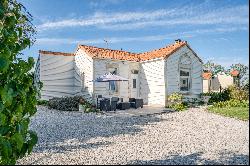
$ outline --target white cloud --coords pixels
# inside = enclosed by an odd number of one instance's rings
[[[68,19],[57,21],[46,22],[38,26],[38,30],[45,30],[57,28],[74,27],[84,27],[93,26],[97,28],[112,29],[112,30],[131,29],[135,29],[154,26],[192,25],[212,25],[216,24],[223,25],[243,25],[247,26],[249,22],[248,19],[249,15],[248,14],[249,9],[247,5],[242,6],[228,7],[221,8],[214,10],[209,10],[201,6],[184,6],[180,8],[166,9],[160,9],[153,11],[128,12],[108,13],[104,13],[100,12],[94,13],[91,17],[79,19]]]
[[[170,33],[172,34],[160,35],[145,36],[139,37],[116,37],[104,38],[110,42],[108,43],[117,43],[126,42],[141,41],[145,41],[143,42],[150,41],[156,41],[168,39],[174,39],[179,38],[180,34],[182,37],[183,38],[188,38],[192,37],[192,35],[180,33]],[[103,39],[83,39],[83,40],[68,38],[39,38],[36,43],[41,44],[96,44],[105,43]]]
[[[168,39],[185,38],[189,38],[199,35],[210,33],[219,33],[230,32],[238,30],[247,30],[247,29],[243,27],[241,28],[230,27],[232,28],[223,28],[203,29],[190,31],[186,31],[177,33],[173,33],[161,35],[144,36],[138,37],[111,37],[107,39],[110,43],[133,42],[131,41],[145,41],[143,42],[150,41],[158,41]],[[103,43],[105,42],[101,39],[86,39],[82,40],[70,38],[39,38],[38,40],[37,38],[37,43],[42,44],[89,44],[98,44]],[[225,40],[224,38],[221,40]]]

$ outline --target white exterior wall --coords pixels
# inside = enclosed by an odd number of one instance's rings
[[[234,84],[233,79],[234,78],[230,75],[228,75],[224,73],[219,73],[218,75],[213,78],[211,78],[211,86],[211,91],[215,92],[219,92],[220,90],[220,85],[222,89],[224,89],[228,87],[229,86]],[[204,80],[203,81],[203,92],[208,92],[209,81],[210,81],[210,80]]]
[[[184,96],[189,97],[198,97],[199,94],[202,93],[203,89],[203,84],[202,73],[203,69],[202,67],[202,63],[187,46],[184,46],[177,51],[171,55],[166,60],[166,76],[167,80],[166,82],[167,86],[166,91],[166,95],[170,95],[174,92],[180,92],[180,81],[179,62],[181,56],[185,54],[190,57],[191,61],[191,73],[190,88],[189,93],[184,94]]]
[[[39,61],[37,65],[41,67],[36,69],[37,74],[38,73],[40,68],[40,74],[39,78],[40,80],[43,84],[43,86],[41,90],[41,99],[43,100],[47,100],[53,97],[71,96],[74,95],[74,56],[49,55],[40,54]]]
[[[139,76],[140,82],[140,94],[145,104],[153,105],[154,104],[161,105],[165,105],[165,87],[164,68],[164,60],[150,60],[152,61],[141,62],[140,67],[140,72]]]
[[[96,95],[101,95],[105,97],[112,97],[117,96],[115,97],[123,98],[124,101],[128,101],[128,99],[130,96],[130,90],[132,82],[131,77],[131,72],[129,72],[133,69],[135,69],[139,70],[139,63],[137,62],[124,61],[108,59],[94,59],[94,79],[109,72],[108,69],[108,67],[113,67],[118,69],[117,73],[118,75],[123,77],[129,79],[129,81],[122,81],[118,82],[118,92],[113,92],[113,93],[109,91],[109,83],[105,82],[95,82],[94,85],[94,95],[96,98]]]
[[[203,82],[203,93],[205,93],[209,92],[209,81],[211,80],[208,80],[204,79]]]
[[[76,51],[75,57],[75,61],[74,70],[75,68],[74,77],[75,77],[74,84],[74,89],[75,95],[80,95],[84,97],[87,100],[91,102],[92,102],[93,94],[93,74],[94,76],[93,69],[93,59],[84,52],[84,51],[80,49]],[[81,86],[83,85],[81,75],[81,74],[83,71],[85,76],[84,81],[84,86],[86,87]]]
[[[40,80],[40,55],[39,55],[35,65],[34,76],[34,82],[36,87],[38,87],[38,83]]]

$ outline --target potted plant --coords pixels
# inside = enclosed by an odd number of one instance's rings
[[[86,108],[86,105],[82,104],[79,104],[79,111],[81,112],[85,112]]]
[[[89,107],[88,106],[85,110],[85,113],[87,113],[91,112],[91,108]]]
[[[211,94],[209,93],[203,93],[202,92],[201,97],[203,101],[206,105],[209,103],[209,99],[211,98]]]

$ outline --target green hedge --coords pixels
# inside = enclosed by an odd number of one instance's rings
[[[55,109],[63,111],[79,111],[79,105],[80,99],[82,100],[84,99],[80,96],[76,96],[72,97],[60,97],[62,98],[55,97],[49,100],[48,103],[48,108],[51,109]]]

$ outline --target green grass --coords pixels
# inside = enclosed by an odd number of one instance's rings
[[[242,120],[249,120],[249,107],[224,107],[220,108],[216,107],[210,107],[207,109],[211,112],[219,114],[225,116],[234,118]]]

